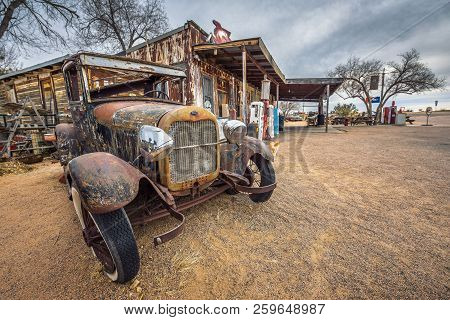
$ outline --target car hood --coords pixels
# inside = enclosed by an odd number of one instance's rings
[[[107,126],[133,130],[138,128],[143,125],[152,125],[156,126],[159,120],[166,112],[184,107],[182,105],[160,102],[127,101],[117,101],[113,102],[98,104],[94,110],[94,116],[99,123]]]

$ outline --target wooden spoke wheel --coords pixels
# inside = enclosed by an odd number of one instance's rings
[[[258,187],[262,187],[270,185],[275,183],[276,179],[275,175],[275,171],[270,160],[265,159],[262,155],[258,154],[254,154],[249,161],[245,176],[250,180],[251,186]],[[273,192],[273,190],[267,192],[258,194],[250,194],[249,196],[252,201],[257,202],[263,202],[269,200]]]

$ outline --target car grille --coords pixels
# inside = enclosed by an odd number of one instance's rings
[[[217,167],[217,131],[214,121],[210,120],[199,120],[201,121],[190,122],[178,121],[171,124],[168,134],[174,139],[174,148],[169,157],[169,162],[170,178],[173,183],[179,183],[195,179],[206,175],[215,171]]]

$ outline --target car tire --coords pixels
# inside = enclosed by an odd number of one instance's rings
[[[244,175],[250,182],[250,184],[252,183],[251,178],[251,172],[248,166],[245,170]],[[240,192],[235,190],[235,189],[230,187],[230,188],[226,190],[226,193],[230,195],[236,195],[240,193]]]
[[[134,278],[138,273],[140,266],[140,259],[138,250],[132,227],[127,215],[123,208],[108,213],[98,214],[92,214],[83,207],[79,194],[76,188],[72,187],[72,196],[76,212],[79,219],[83,230],[89,230],[89,232],[84,232],[85,240],[90,247],[94,255],[102,263],[104,273],[113,281],[121,283],[127,282]]]
[[[261,154],[254,154],[251,158],[249,162],[249,167],[252,168],[251,161],[258,169],[260,177],[260,181],[259,182],[256,176],[257,173],[253,170],[255,177],[253,180],[252,186],[258,186],[262,187],[273,184],[277,181],[276,180],[275,171],[272,164],[270,160],[265,159]],[[273,192],[273,190],[267,192],[258,194],[249,194],[250,199],[254,202],[264,202],[270,199]]]

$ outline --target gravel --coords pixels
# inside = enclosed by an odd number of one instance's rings
[[[169,218],[135,229],[141,256],[141,269],[136,281],[123,285],[112,283],[101,272],[101,267],[84,244],[72,204],[67,198],[64,186],[58,183],[61,166],[47,162],[38,165],[30,172],[0,177],[1,218],[0,231],[0,297],[4,299],[297,299],[449,299],[450,191],[450,127],[426,127],[416,126],[400,127],[388,126],[343,128],[335,134],[322,134],[291,126],[280,140],[276,163],[278,186],[269,202],[253,204],[246,195],[222,195],[187,211],[187,221],[182,235],[155,249],[152,244],[153,236],[177,224]]]

